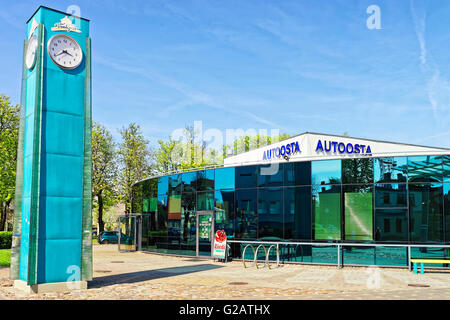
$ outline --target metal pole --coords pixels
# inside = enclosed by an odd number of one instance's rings
[[[406,247],[408,248],[408,252],[407,256],[408,266],[409,271],[411,272],[411,261],[410,263],[411,257],[411,248],[410,246]]]
[[[342,268],[341,267],[340,250],[340,246],[338,243],[337,247],[337,251],[338,265],[338,269]]]

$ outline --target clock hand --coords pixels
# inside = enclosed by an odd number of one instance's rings
[[[74,56],[70,54],[67,50],[63,50],[63,52],[71,56]]]

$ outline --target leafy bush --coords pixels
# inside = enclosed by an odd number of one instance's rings
[[[12,244],[12,232],[0,232],[0,249],[10,249]]]

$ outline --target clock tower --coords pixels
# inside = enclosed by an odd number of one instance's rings
[[[26,36],[24,43],[21,103],[21,117],[18,152],[13,239],[11,258],[11,278],[15,280],[15,286],[33,292],[79,289],[86,287],[87,281],[92,279],[91,156],[91,41],[89,37],[89,20],[42,6],[27,21]]]

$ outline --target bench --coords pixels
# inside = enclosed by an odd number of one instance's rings
[[[450,259],[421,259],[415,258],[410,260],[414,265],[414,273],[417,274],[417,264],[420,263],[421,269],[421,274],[424,274],[424,263],[431,263],[444,264],[448,264],[450,263]]]

